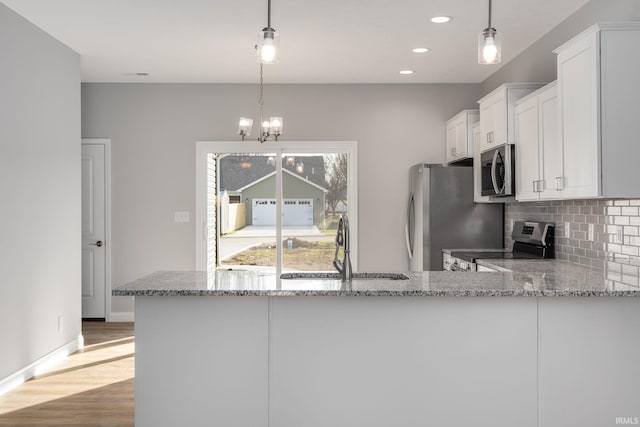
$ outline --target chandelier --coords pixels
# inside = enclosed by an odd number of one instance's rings
[[[260,66],[259,83],[259,101],[261,133],[257,140],[262,143],[272,138],[277,141],[278,137],[282,134],[283,126],[283,117],[271,117],[265,121],[263,116],[264,108],[263,66],[266,64],[278,64],[278,57],[279,35],[271,26],[271,0],[267,1],[267,26],[260,31],[258,37],[258,43],[255,47],[257,54],[257,60]],[[253,120],[246,117],[240,117],[238,132],[244,142],[245,137],[250,136],[253,125]]]

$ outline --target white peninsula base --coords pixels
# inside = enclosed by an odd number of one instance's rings
[[[617,417],[640,416],[640,298],[455,297],[272,297],[136,296],[136,426],[317,427],[489,426],[493,427],[614,426]]]

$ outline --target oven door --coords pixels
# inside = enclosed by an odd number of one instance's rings
[[[515,177],[514,171],[515,167],[514,150],[514,146],[506,144],[481,153],[481,194],[484,196],[492,196],[501,197],[514,195],[515,185],[514,181]]]

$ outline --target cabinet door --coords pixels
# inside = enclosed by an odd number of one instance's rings
[[[539,146],[541,163],[540,168],[541,191],[540,197],[546,199],[555,199],[561,197],[563,181],[562,145],[560,142],[560,132],[558,124],[559,113],[558,108],[557,88],[553,87],[539,95],[538,99],[539,119]]]
[[[576,426],[585,427],[599,427],[625,424],[616,422],[617,417],[636,417],[640,415],[640,337],[636,329],[640,322],[640,301],[636,298],[543,298],[538,298],[539,373],[539,387],[538,396],[539,408],[538,427]]]
[[[493,104],[491,100],[487,100],[480,105],[480,117],[481,137],[479,141],[479,145],[480,151],[485,151],[493,146],[492,138],[495,138],[494,126],[495,128],[494,119]]]
[[[457,129],[454,122],[448,122],[446,132],[447,132],[446,137],[446,152],[445,154],[446,162],[449,163],[455,160],[457,149]]]
[[[558,75],[558,91],[562,142],[563,147],[564,186],[561,196],[565,198],[588,197],[595,197],[599,195],[600,181],[598,121],[599,95],[598,89],[599,49],[599,35],[595,33],[580,39],[560,52],[557,59]]]
[[[467,147],[467,134],[468,136],[467,127],[467,118],[466,114],[455,122],[456,130],[456,158],[461,159],[469,157],[469,153]]]
[[[508,116],[507,107],[506,90],[505,90],[498,93],[495,98],[492,99],[492,114],[494,125],[493,136],[491,146],[493,147],[507,143],[507,120]]]
[[[407,298],[387,297],[317,298],[272,298],[270,399],[269,426],[290,427],[364,426],[368,427],[449,426],[536,427],[536,326],[536,300],[527,298]]]
[[[539,137],[538,120],[538,98],[534,96],[516,106],[515,110],[516,174],[516,199],[520,201],[533,200],[539,199],[539,152],[538,141]]]
[[[474,173],[474,201],[477,203],[493,203],[489,196],[481,196],[481,167],[480,152],[481,150],[480,145],[482,137],[480,122],[476,122],[473,126],[474,161],[473,163]]]

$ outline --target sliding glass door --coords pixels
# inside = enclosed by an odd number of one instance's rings
[[[197,268],[212,271],[219,268],[250,269],[280,273],[284,271],[330,271],[335,253],[335,237],[339,215],[345,214],[350,216],[352,243],[352,262],[357,264],[357,252],[356,163],[356,142],[270,142],[263,144],[248,142],[199,142],[197,146],[196,239]]]

